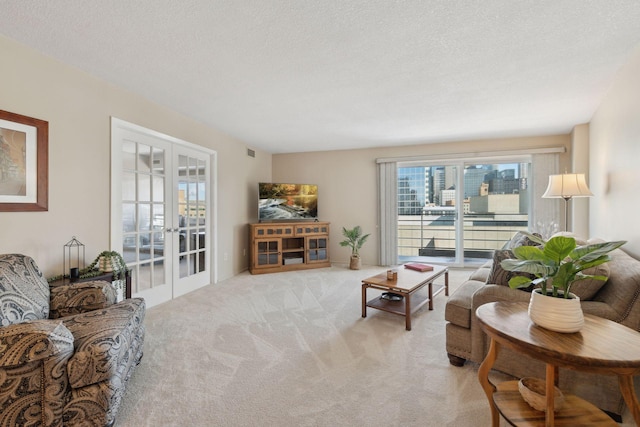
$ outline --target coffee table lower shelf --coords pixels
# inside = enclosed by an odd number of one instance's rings
[[[396,293],[405,297],[401,300],[395,301],[385,299],[379,296],[366,302],[366,307],[372,308],[398,315],[404,316],[410,319],[410,315],[417,311],[425,305],[429,304],[429,310],[433,310],[433,299],[440,293],[447,290],[445,285],[434,284],[431,282],[427,284],[429,290],[428,295],[423,295],[416,292],[401,292],[397,290],[391,290],[390,292]],[[368,285],[369,288],[389,291],[389,290],[372,285]],[[407,300],[410,306],[409,310],[410,312],[407,317]],[[409,320],[406,329],[411,330],[410,324]]]
[[[545,427],[545,413],[534,409],[525,402],[518,391],[518,381],[506,381],[497,385],[493,397],[495,405],[500,413],[511,425],[529,427]],[[574,395],[564,394],[565,400],[563,407],[554,413],[554,425],[559,427],[592,426],[619,426],[609,416],[592,404]]]
[[[406,316],[406,304],[404,299],[399,301],[392,301],[384,299],[380,296],[367,302],[366,306],[391,313]],[[431,300],[427,297],[415,294],[411,298],[411,313],[416,311]],[[405,293],[404,298],[408,298]]]

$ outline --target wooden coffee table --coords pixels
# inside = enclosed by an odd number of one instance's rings
[[[449,293],[448,267],[434,266],[433,271],[419,272],[402,267],[398,269],[398,280],[388,280],[386,272],[362,280],[362,317],[365,318],[367,307],[373,308],[399,315],[405,316],[406,330],[411,330],[411,314],[426,304],[429,303],[429,310],[433,310],[433,298],[443,291],[448,297]],[[402,295],[403,299],[399,301],[392,301],[384,299],[380,296],[367,302],[367,288],[375,289]],[[433,282],[444,274],[444,285],[436,285],[435,291]],[[424,296],[416,292],[428,285],[428,295]]]
[[[577,333],[556,333],[532,324],[528,316],[526,303],[504,302],[492,302],[478,307],[476,314],[482,328],[491,339],[489,352],[479,368],[478,377],[490,403],[493,427],[499,426],[499,413],[513,425],[540,426],[618,426],[613,420],[592,404],[576,396],[565,394],[565,405],[554,414],[553,388],[557,381],[559,367],[601,374],[617,375],[623,397],[637,425],[640,425],[640,408],[633,384],[633,376],[640,374],[640,333],[610,320],[586,314],[584,327]],[[489,381],[488,374],[496,359],[501,346],[546,362],[546,413],[533,410],[519,395],[517,381],[509,381],[494,385]]]

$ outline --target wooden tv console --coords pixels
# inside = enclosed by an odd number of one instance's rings
[[[326,267],[330,267],[329,250],[329,240],[330,222],[275,222],[273,223],[259,223],[249,224],[250,230],[250,246],[251,250],[250,269],[251,274],[258,274]]]

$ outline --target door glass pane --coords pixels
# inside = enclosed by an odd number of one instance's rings
[[[455,250],[456,234],[455,222],[457,213],[456,206],[456,188],[457,170],[456,166],[444,165],[434,166],[402,167],[398,168],[398,254],[401,261],[416,259],[420,261],[420,257],[437,257],[438,261],[453,262],[456,256]]]
[[[137,251],[136,241],[137,239],[137,234],[124,234],[123,237],[123,251],[122,251],[125,262],[128,265],[136,261]]]
[[[136,230],[135,212],[135,203],[123,203],[122,206],[123,211],[122,216],[123,232],[128,233],[126,232],[131,232]]]
[[[149,175],[138,174],[138,201],[151,201],[151,179]]]
[[[139,265],[138,272],[138,281],[137,279],[139,290],[151,289],[153,285],[151,277],[151,264],[147,262]]]
[[[164,202],[164,185],[165,179],[161,176],[152,176],[153,192],[153,196],[152,200],[155,202]]]
[[[502,248],[517,231],[526,231],[528,227],[528,218],[530,194],[529,189],[530,163],[497,163],[493,164],[466,164],[464,171],[464,254],[465,258],[484,259],[491,259],[494,250]]]
[[[122,201],[136,201],[136,175],[133,173],[128,173],[126,172],[122,174]]]
[[[165,175],[165,151],[162,149],[154,147],[153,150],[153,154],[152,173],[158,175]]]
[[[151,172],[151,147],[147,145],[143,144],[138,144],[138,159],[137,168],[138,172],[147,173]]]
[[[138,223],[139,227],[139,231],[149,231],[151,228],[151,204],[139,204],[138,207],[139,216]]]
[[[136,143],[132,141],[124,140],[122,146],[122,152],[123,170],[128,170],[132,171],[136,169]]]

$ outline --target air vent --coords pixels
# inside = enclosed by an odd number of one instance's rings
[[[255,158],[255,151],[251,149],[247,149],[247,155],[250,157]]]

